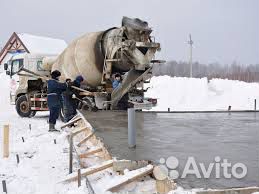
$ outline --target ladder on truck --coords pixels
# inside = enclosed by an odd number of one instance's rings
[[[116,58],[110,58],[107,56],[108,48],[109,47],[106,47],[104,60],[102,76],[102,80],[101,82],[102,84],[106,84],[108,79],[109,80],[110,80],[112,72],[112,65],[113,63],[117,63],[122,62],[123,51],[122,44],[117,44],[114,49],[117,50],[116,53]],[[114,41],[114,42],[121,43],[124,37],[120,36],[111,36],[107,38],[116,38],[116,40],[118,40],[119,37],[122,40],[120,41]],[[115,44],[117,43],[113,43]]]

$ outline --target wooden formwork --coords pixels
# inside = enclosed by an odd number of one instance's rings
[[[155,180],[152,175],[154,166],[146,162],[141,162],[121,160],[113,160],[111,155],[102,140],[95,135],[95,131],[81,113],[79,113],[78,116],[68,123],[67,123],[61,127],[62,129],[68,126],[74,125],[76,127],[73,127],[67,137],[74,137],[74,147],[77,154],[81,169],[81,177],[87,176],[101,171],[109,168],[116,173],[121,172],[117,175],[121,177],[117,182],[113,182],[106,190],[112,192],[116,192],[120,190],[124,186],[132,182],[137,181],[145,176],[149,176]],[[156,186],[158,193],[162,194],[169,190],[164,188],[171,188],[171,189],[175,186],[173,182],[166,179],[165,181],[161,180],[156,180]],[[99,157],[103,161],[99,164],[91,166],[85,165],[83,160],[89,157]],[[78,173],[75,171],[65,177],[63,181],[74,181],[78,180]],[[138,173],[133,173],[127,176],[123,174],[123,170],[129,169]]]
[[[96,137],[95,132],[90,125],[83,115],[80,114],[68,123],[61,127],[64,128],[73,124],[75,127],[71,131],[69,135],[73,135],[77,137],[77,143],[75,149],[78,154],[78,159],[82,169],[81,172],[81,176],[87,176],[101,171],[106,169],[110,169],[115,173],[119,173],[121,178],[117,182],[112,182],[106,190],[112,192],[116,192],[120,191],[122,187],[129,183],[138,181],[145,176],[151,176],[151,178],[155,180],[155,186],[158,194],[165,194],[172,190],[176,188],[176,184],[167,175],[164,176],[161,170],[161,174],[158,166],[149,165],[147,161],[141,162],[126,160],[113,160],[111,155],[106,147],[100,138]],[[246,188],[239,188],[216,190],[197,190],[193,193],[202,194],[226,194],[230,193],[245,194],[249,194],[255,192],[259,192],[259,187],[248,187]],[[101,158],[103,162],[92,166],[84,165],[81,160],[93,156]],[[74,181],[78,180],[78,175],[76,171],[66,176],[63,181]],[[125,176],[123,171],[126,169],[133,171],[138,170],[140,172]],[[88,147],[90,142],[91,146]]]

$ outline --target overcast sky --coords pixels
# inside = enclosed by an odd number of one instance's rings
[[[138,17],[149,22],[149,24],[153,29],[153,34],[161,45],[162,49],[157,58],[167,60],[188,61],[188,36],[190,32],[193,38],[194,44],[193,56],[194,60],[204,63],[218,62],[224,64],[236,61],[244,64],[259,63],[259,0],[144,0],[128,0],[124,1],[120,0],[59,0],[0,0],[0,47],[3,47],[5,43],[14,31],[65,39],[68,42],[84,33],[94,31],[104,30],[110,27],[121,25],[122,16]]]

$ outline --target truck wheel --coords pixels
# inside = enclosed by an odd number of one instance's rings
[[[30,117],[30,118],[35,116],[37,111],[31,111],[31,113],[29,117]]]
[[[98,107],[94,106],[92,109],[93,112],[97,112],[98,111]]]
[[[19,116],[24,117],[30,117],[30,116],[32,113],[30,105],[28,101],[27,102],[27,97],[24,95],[23,95],[19,97],[18,98],[16,101],[16,110],[19,115]]]

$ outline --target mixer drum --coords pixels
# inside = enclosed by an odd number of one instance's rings
[[[122,27],[118,28],[111,28],[105,31],[88,33],[75,40],[66,48],[53,65],[51,70],[60,70],[62,74],[61,80],[68,78],[74,79],[78,75],[82,75],[84,79],[84,84],[94,87],[99,86],[107,80],[111,80],[111,74],[120,72],[119,73],[123,74],[131,70],[135,70],[143,72],[150,67],[150,62],[154,57],[156,51],[160,48],[160,44],[152,41],[150,35],[152,31],[148,26],[147,22],[137,19],[132,19],[125,17],[123,19]],[[104,58],[105,60],[105,67],[104,64]]]
[[[61,71],[62,77],[61,75],[61,80],[65,80],[67,78],[75,79],[75,76],[82,75],[84,79],[84,83],[90,86],[95,87],[100,85],[102,77],[104,58],[100,44],[103,32],[94,32],[92,33],[88,33],[80,37],[72,42],[63,52],[58,58],[52,67],[52,71],[57,70]]]

